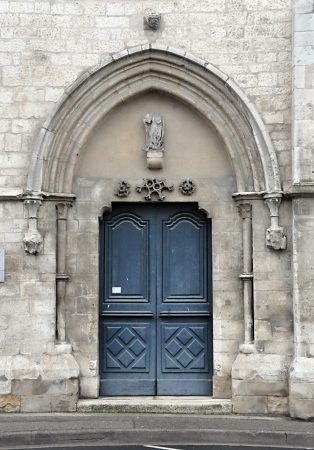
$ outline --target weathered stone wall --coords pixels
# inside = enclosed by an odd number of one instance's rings
[[[1,54],[1,101],[5,104],[0,123],[0,187],[25,187],[30,155],[36,131],[65,89],[84,69],[103,60],[108,54],[120,51],[125,48],[151,42],[177,47],[192,53],[216,65],[240,85],[256,106],[267,126],[278,154],[282,177],[285,182],[291,180],[290,145],[291,42],[292,17],[291,0],[213,0],[209,2],[193,0],[163,1],[134,0],[102,1],[98,0],[16,1],[0,0]],[[149,6],[162,14],[161,29],[156,32],[143,30],[143,12]]]
[[[293,32],[293,108],[292,112],[293,150],[293,183],[292,192],[295,197],[292,202],[293,230],[293,300],[294,322],[294,358],[290,372],[290,415],[305,419],[314,417],[314,371],[313,292],[312,286],[313,272],[313,253],[310,246],[314,236],[314,206],[313,199],[314,195],[313,170],[314,120],[313,112],[314,92],[313,78],[314,68],[314,53],[313,49],[314,35],[314,7],[313,2],[306,0],[296,1]]]
[[[65,90],[86,68],[103,61],[108,55],[133,46],[152,43],[178,48],[208,61],[236,81],[256,108],[265,124],[277,154],[283,188],[290,191],[292,175],[291,122],[294,117],[299,124],[294,129],[296,156],[294,160],[294,181],[312,180],[309,167],[311,161],[312,111],[308,96],[312,99],[312,57],[306,58],[308,43],[313,37],[311,0],[300,2],[295,25],[295,42],[300,52],[295,54],[294,111],[291,116],[293,0],[178,0],[174,1],[86,0],[17,1],[0,0],[0,101],[3,105],[0,118],[0,194],[12,196],[16,200],[0,202],[1,225],[0,242],[6,253],[6,282],[0,285],[0,354],[5,358],[0,407],[5,410],[74,410],[78,391],[77,377],[80,369],[82,396],[97,396],[98,324],[98,211],[110,198],[101,181],[95,185],[81,178],[76,180],[77,202],[69,213],[67,263],[71,279],[67,287],[67,338],[71,343],[78,366],[72,356],[70,347],[55,346],[56,310],[56,214],[54,201],[45,202],[39,211],[39,230],[43,236],[43,251],[37,256],[24,254],[22,239],[27,226],[23,203],[16,198],[25,188],[32,153],[39,128]],[[287,250],[275,252],[265,247],[265,231],[269,224],[269,211],[261,199],[253,200],[253,251],[255,330],[256,355],[240,355],[233,369],[233,391],[235,412],[270,413],[288,413],[288,369],[293,353],[293,312],[291,262],[292,240],[292,215],[291,202],[287,197],[280,207],[280,224],[284,226],[288,241]],[[215,218],[214,231],[214,304],[215,396],[230,396],[231,368],[242,337],[243,305],[239,303],[242,287],[238,277],[242,269],[241,226],[235,203],[226,199],[222,188],[220,195],[206,203]],[[143,30],[143,15],[146,8],[152,8],[162,15],[160,30]],[[313,356],[313,335],[305,338],[303,356]],[[205,194],[213,185],[203,185],[200,199],[206,204]],[[294,234],[296,248],[302,247],[300,235]],[[302,312],[308,331],[313,321]],[[301,204],[294,207],[293,214],[300,214]],[[235,222],[237,227],[231,240],[230,231]],[[60,367],[60,373],[49,371],[52,366]],[[306,276],[310,276],[311,266],[309,261]],[[95,202],[90,202],[91,195],[95,195]]]
[[[0,286],[1,295],[0,300],[0,372],[1,376],[0,387],[0,411],[12,412],[74,410],[78,393],[77,364],[70,354],[63,355],[64,349],[55,346],[55,316],[56,312],[55,293],[55,207],[53,203],[46,203],[40,213],[40,230],[44,237],[44,246],[40,255],[26,255],[23,250],[23,237],[26,227],[22,202],[14,201],[1,203],[1,231],[2,245],[6,252],[5,263],[5,283]]]

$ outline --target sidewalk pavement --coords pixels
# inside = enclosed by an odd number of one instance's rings
[[[284,417],[274,418],[238,416],[232,415],[225,416],[185,415],[146,414],[62,413],[47,413],[45,414],[1,414],[0,419],[0,448],[7,448],[11,446],[19,446],[23,448],[36,445],[96,443],[109,444],[178,444],[223,443],[288,446],[314,448],[314,423],[299,421]]]

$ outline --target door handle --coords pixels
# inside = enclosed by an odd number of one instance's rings
[[[209,313],[205,312],[161,312],[159,315],[159,317],[209,317],[213,316]]]
[[[139,313],[141,312],[136,313],[132,312],[124,312],[126,311],[121,312],[117,311],[115,311],[111,312],[101,313],[101,317],[109,317],[107,316],[114,317],[122,317],[120,316],[127,317],[154,317],[154,314],[152,313],[147,312]]]

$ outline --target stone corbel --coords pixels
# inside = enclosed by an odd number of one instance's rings
[[[147,30],[151,30],[155,31],[159,29],[161,20],[161,14],[154,11],[150,9],[148,9],[145,11],[144,18],[144,29]]]
[[[271,223],[270,227],[266,230],[266,246],[274,250],[286,250],[287,241],[284,229],[283,227],[279,225],[279,208],[281,203],[281,199],[282,195],[280,193],[274,194],[265,194],[264,199],[269,209],[270,213]]]
[[[67,234],[67,224],[68,210],[72,203],[66,202],[59,202],[56,204],[57,224],[57,258],[56,265],[57,269],[56,278],[56,287],[57,319],[57,329],[56,331],[58,343],[64,343],[66,339],[65,320],[65,306],[66,284],[69,279],[66,268],[66,256]]]
[[[38,229],[38,212],[40,207],[42,203],[42,199],[41,195],[36,197],[32,197],[24,199],[24,204],[26,208],[28,216],[28,228],[24,236],[23,241],[24,249],[27,254],[34,255],[38,254],[42,250],[43,239]]]

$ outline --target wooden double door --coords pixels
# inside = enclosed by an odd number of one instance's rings
[[[100,227],[100,394],[108,396],[131,395],[212,395],[212,337],[211,294],[211,233],[210,222],[194,203],[172,204],[147,204],[115,203],[110,214],[105,215]]]

